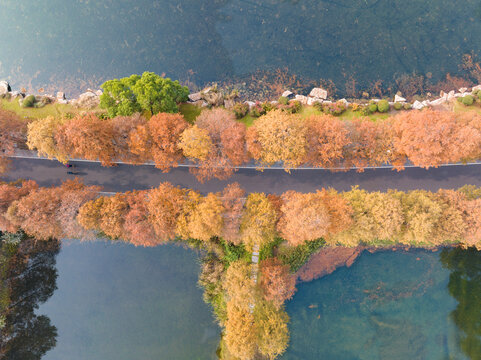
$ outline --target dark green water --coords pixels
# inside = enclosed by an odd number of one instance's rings
[[[210,309],[202,300],[202,291],[196,285],[199,269],[197,261],[198,257],[193,251],[170,245],[154,248],[137,248],[127,245],[100,242],[88,243],[64,244],[57,258],[57,289],[53,295],[37,312],[48,316],[58,332],[56,347],[41,359],[48,360],[67,359],[71,360],[98,359],[106,360],[157,359],[214,359],[219,339],[220,329],[214,322]]]
[[[124,76],[149,70],[201,84],[207,81],[220,81],[261,70],[287,67],[293,73],[315,80],[332,78],[340,91],[344,90],[347,79],[352,76],[365,88],[380,78],[387,88],[397,76],[415,72],[436,81],[448,72],[456,75],[463,54],[481,51],[478,35],[481,31],[481,3],[477,0],[454,1],[442,0],[253,0],[71,0],[27,1],[0,0],[0,78],[8,78],[14,86],[59,88],[76,90],[97,85],[107,78]]]

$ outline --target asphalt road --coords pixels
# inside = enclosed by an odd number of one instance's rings
[[[354,184],[369,191],[393,189],[403,190],[420,189],[435,191],[441,188],[456,188],[466,184],[481,186],[481,165],[469,165],[449,166],[429,169],[409,168],[401,172],[397,172],[390,169],[369,169],[360,174],[355,171],[343,172],[333,172],[326,170],[294,170],[289,174],[279,169],[267,169],[262,172],[251,169],[241,169],[226,181],[212,180],[203,184],[198,182],[194,176],[190,174],[188,168],[174,168],[167,174],[149,165],[134,166],[121,164],[115,167],[102,167],[99,163],[79,162],[72,161],[76,175],[66,174],[71,170],[56,161],[37,159],[13,158],[12,163],[12,169],[1,178],[5,181],[12,181],[20,178],[36,180],[41,186],[59,185],[64,180],[77,176],[83,179],[84,183],[92,185],[101,185],[105,191],[120,192],[136,189],[147,189],[158,186],[159,183],[167,181],[178,186],[195,189],[203,193],[220,191],[228,184],[236,181],[248,192],[281,193],[288,190],[294,190],[302,192],[311,192],[324,187],[332,187],[340,191],[349,190]]]

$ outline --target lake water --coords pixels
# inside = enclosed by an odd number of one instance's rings
[[[380,78],[386,87],[398,76],[415,72],[436,81],[447,73],[458,74],[462,55],[473,51],[477,55],[481,50],[478,35],[481,31],[481,3],[477,0],[454,1],[444,0],[328,0],[168,0],[71,0],[27,1],[0,0],[0,78],[8,78],[14,86],[36,89],[43,85],[50,90],[62,88],[75,92],[88,86],[97,86],[106,79],[138,73],[148,70],[183,80],[189,80],[199,85],[209,81],[220,81],[262,70],[288,68],[290,72],[313,80],[332,79],[341,93],[345,88],[345,83],[351,77],[357,79],[361,89],[367,87]]]
[[[291,343],[287,353],[280,359],[344,359],[481,359],[481,331],[479,324],[481,309],[481,252],[453,249],[439,252],[424,251],[363,253],[351,268],[342,268],[327,277],[308,283],[300,284],[294,299],[286,305],[290,318]],[[219,339],[220,329],[214,322],[210,309],[202,300],[202,292],[196,285],[199,268],[197,261],[198,257],[193,251],[170,245],[147,249],[126,245],[101,242],[87,243],[63,244],[57,259],[57,290],[35,313],[48,316],[52,326],[56,327],[44,341],[55,339],[58,344],[41,359],[47,360],[64,359],[215,359],[215,352]]]
[[[214,321],[210,308],[202,301],[202,290],[196,286],[199,271],[198,256],[193,251],[170,245],[153,248],[137,248],[130,245],[103,242],[83,243],[75,242],[70,244],[63,244],[57,259],[57,289],[53,295],[37,312],[48,316],[58,332],[57,346],[41,359],[47,360],[66,359],[72,360],[99,359],[105,360],[158,359],[182,360],[187,359],[215,359],[221,329]]]

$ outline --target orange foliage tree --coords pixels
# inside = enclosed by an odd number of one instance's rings
[[[247,147],[252,156],[262,164],[268,166],[275,164],[277,162],[282,162],[287,172],[290,168],[294,168],[305,162],[307,153],[307,128],[302,122],[300,116],[289,114],[279,110],[273,110],[255,120],[253,125],[247,130]]]
[[[481,144],[480,116],[472,114],[458,117],[453,113],[428,109],[421,111],[402,112],[393,118],[394,136],[393,142],[395,151],[406,156],[413,164],[427,168],[431,166],[435,167],[444,163],[455,162],[478,155]]]
[[[328,211],[322,200],[320,192],[316,193],[309,193],[305,194],[292,191],[287,191],[282,196],[283,203],[281,207],[281,216],[277,228],[282,237],[286,239],[290,245],[296,246],[308,241],[318,239],[327,235],[330,225],[330,216]]]
[[[308,160],[313,166],[326,168],[341,167],[345,152],[345,148],[350,144],[349,133],[343,122],[330,115],[311,116],[307,121],[308,131],[307,135],[308,141]]]
[[[0,231],[16,232],[19,228],[9,220],[7,216],[7,211],[11,204],[16,201],[27,195],[32,191],[36,190],[38,187],[37,183],[31,180],[23,181],[20,187],[16,186],[12,184],[0,184]]]
[[[147,205],[148,191],[135,191],[127,195],[128,211],[125,217],[124,228],[124,235],[126,240],[137,246],[157,246],[160,242],[155,232],[153,225],[149,219],[149,213]]]
[[[153,226],[155,233],[160,241],[167,241],[171,240],[175,237],[176,233],[177,220],[183,208],[185,194],[183,190],[166,182],[167,183],[162,183],[156,188],[149,191],[147,198],[147,207],[149,219]]]
[[[241,241],[240,234],[240,226],[242,213],[246,195],[245,192],[238,183],[232,183],[225,187],[222,194],[222,202],[224,209],[224,226],[221,235],[223,239],[236,245],[240,245]]]
[[[112,129],[114,151],[116,159],[117,160],[133,163],[138,163],[143,161],[142,157],[132,151],[130,144],[131,133],[135,131],[137,128],[146,124],[146,119],[140,114],[137,113],[130,116],[118,116],[110,120],[103,120],[104,123],[110,121]]]
[[[113,140],[114,136],[112,122],[102,120],[91,113],[86,115],[78,115],[74,118],[66,122],[58,128],[56,135],[56,141],[61,152],[67,154],[71,157],[77,157],[92,160],[100,160],[103,166],[111,166],[116,155]]]
[[[25,141],[26,135],[26,127],[25,123],[21,121],[15,113],[0,109],[0,174],[6,171],[8,167],[9,161],[7,157],[8,156],[13,154],[15,149],[15,145]]]
[[[272,301],[279,309],[285,301],[292,298],[296,290],[295,284],[297,283],[294,275],[290,274],[289,266],[285,265],[277,258],[268,258],[260,263],[261,276],[260,279],[260,285],[263,291],[263,296],[268,301]]]
[[[153,116],[149,121],[148,125],[151,138],[151,151],[155,166],[165,172],[174,167],[183,159],[182,151],[178,146],[181,134],[189,125],[180,114],[160,113]]]
[[[204,161],[201,161],[198,168],[191,168],[192,172],[197,176],[200,181],[208,180],[214,177],[221,179],[226,179],[230,177],[235,170],[235,167],[240,165],[248,160],[245,142],[245,137],[246,129],[245,125],[236,121],[233,113],[221,108],[215,108],[211,110],[204,110],[198,117],[195,124],[200,128],[206,130],[212,143],[210,150]]]

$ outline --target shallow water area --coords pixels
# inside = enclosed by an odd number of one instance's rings
[[[294,299],[286,305],[290,318],[291,341],[289,349],[282,359],[348,359],[480,359],[481,334],[474,324],[479,321],[481,306],[479,299],[479,281],[481,265],[480,252],[451,249],[434,252],[426,251],[363,253],[351,268],[342,268],[327,277],[308,283],[300,284]]]

